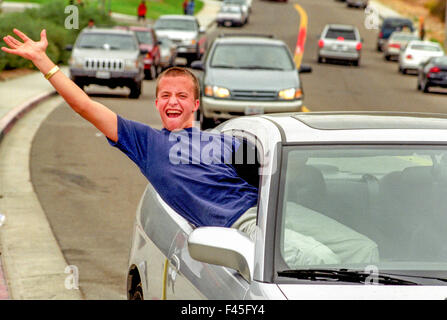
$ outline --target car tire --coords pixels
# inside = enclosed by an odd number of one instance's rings
[[[417,85],[417,90],[420,91],[421,91],[422,88],[420,82],[418,78]]]
[[[143,295],[141,283],[139,283],[136,287],[132,294],[132,297],[131,295],[130,300],[144,300]]]
[[[147,73],[145,69],[145,78],[149,80],[154,80],[157,76],[157,68],[152,64],[150,69],[149,69]]]
[[[140,97],[142,90],[142,82],[140,81],[136,83],[135,83],[129,87],[130,91],[129,98],[133,99],[137,99]]]
[[[377,44],[377,50],[378,52],[382,52],[382,49],[380,44]]]
[[[209,118],[205,117],[202,111],[200,109],[199,116],[200,122],[200,126],[201,130],[205,130],[210,129],[215,127],[215,122],[213,118]]]
[[[389,55],[385,55],[384,58],[385,56],[385,60],[390,61],[390,59],[391,59]]]
[[[323,58],[320,56],[319,55],[317,59],[318,63],[323,63]]]
[[[421,88],[422,92],[427,93],[429,93],[429,87],[430,87],[428,83],[427,82],[426,80],[421,86]]]
[[[356,60],[354,61],[353,62],[354,67],[355,66],[359,66],[360,64],[360,60]]]

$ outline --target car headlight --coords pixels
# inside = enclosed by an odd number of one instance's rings
[[[299,88],[288,88],[290,89],[286,89],[279,91],[278,95],[279,99],[285,100],[289,100],[300,99],[302,96],[302,90]]]
[[[182,41],[184,42],[183,43],[186,45],[195,45],[196,43],[196,39],[186,39]]]
[[[205,96],[213,96],[219,98],[228,98],[230,95],[230,91],[227,89],[222,87],[214,86],[205,86],[205,88],[204,92]]]
[[[125,62],[124,69],[127,70],[132,70],[137,69],[139,65],[138,60],[128,59],[126,59]]]
[[[69,60],[69,65],[72,67],[78,68],[82,68],[84,64],[82,58],[77,58],[72,56]]]

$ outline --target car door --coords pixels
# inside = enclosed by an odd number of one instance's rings
[[[240,300],[244,298],[251,284],[246,280],[235,270],[225,267],[200,262],[191,258],[188,249],[187,239],[192,229],[188,227],[182,223],[170,247],[168,256],[169,264],[167,272],[166,299],[226,299],[231,300],[235,299]],[[258,172],[258,167],[248,169],[245,163],[241,163],[247,175],[246,181],[253,184],[259,183],[259,177],[254,177]],[[249,164],[256,165],[256,156],[257,150],[246,146],[247,156],[244,160]],[[231,130],[231,132],[234,136],[247,140],[246,136]],[[250,142],[250,146],[255,146],[255,142]]]

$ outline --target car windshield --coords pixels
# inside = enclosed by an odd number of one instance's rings
[[[407,28],[411,30],[413,30],[412,22],[411,21],[393,20],[385,20],[383,24],[383,28],[388,29],[402,29]]]
[[[356,40],[356,35],[354,31],[354,30],[339,29],[331,28],[327,30],[327,32],[324,38],[331,39],[336,39],[340,37],[344,38],[346,40]]]
[[[239,44],[222,44],[217,46],[216,45],[211,61],[211,67],[220,68],[232,68],[261,69],[284,70],[292,70],[295,68],[290,56],[285,46],[277,45],[261,45]]]
[[[373,265],[382,270],[441,270],[447,271],[447,213],[447,147],[389,146],[286,147],[284,151],[285,167],[284,191],[281,197],[280,255],[289,270],[334,268],[363,270],[367,266]]]
[[[146,44],[153,44],[153,38],[150,32],[148,31],[136,31],[136,33],[139,43]]]
[[[238,6],[223,6],[220,11],[224,13],[239,13],[241,12],[241,8]]]
[[[246,5],[246,0],[224,0],[224,3],[227,4],[233,4]]]
[[[137,49],[136,46],[135,39],[128,35],[113,34],[97,33],[89,33],[81,35],[81,36],[77,44],[77,48],[90,49],[95,49],[104,48],[112,50],[126,50],[133,51]]]
[[[158,19],[154,25],[154,29],[159,30],[167,29],[168,30],[177,30],[192,31],[196,31],[197,29],[197,25],[195,21],[183,19]]]
[[[441,48],[437,46],[431,45],[418,44],[415,44],[411,45],[410,49],[417,50],[425,51],[429,51],[436,52],[441,51]]]

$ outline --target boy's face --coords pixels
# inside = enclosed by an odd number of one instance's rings
[[[192,127],[194,118],[194,113],[199,107],[200,100],[194,98],[194,87],[192,79],[187,76],[164,76],[159,82],[158,89],[158,94],[156,98],[155,103],[160,115],[164,128],[170,131],[183,129]]]

